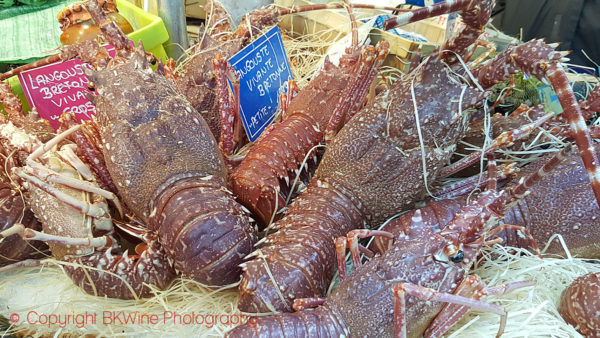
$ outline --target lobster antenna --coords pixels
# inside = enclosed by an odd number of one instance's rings
[[[351,50],[355,51],[358,47],[358,30],[355,16],[354,16],[352,4],[349,3],[349,0],[344,0],[349,17],[351,26],[352,39]]]
[[[135,50],[135,48],[127,37],[117,25],[109,17],[105,15],[103,11],[98,4],[96,0],[89,0],[84,3],[84,7],[85,7],[95,23],[99,26],[105,39],[114,47],[118,55],[124,57],[131,55]]]

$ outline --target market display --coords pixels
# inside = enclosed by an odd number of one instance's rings
[[[544,334],[600,337],[599,315],[600,236],[596,230],[600,208],[600,157],[596,114],[600,109],[600,84],[575,93],[566,66],[568,53],[541,39],[512,43],[498,53],[489,41],[481,41],[497,1],[491,0],[449,0],[418,8],[395,8],[350,2],[262,8],[247,14],[234,30],[224,6],[215,0],[205,1],[206,19],[184,61],[158,57],[127,37],[138,24],[118,14],[119,1],[89,0],[69,5],[57,15],[62,31],[60,52],[0,74],[0,173],[0,288],[34,282],[31,275],[57,265],[89,305],[83,326],[67,315],[61,329],[78,334],[104,335],[122,331],[151,336],[168,332],[235,337],[294,336],[349,336],[416,337],[479,332],[483,336]],[[254,142],[242,120],[240,91],[253,88],[228,61],[286,15],[345,9],[349,28],[339,61],[332,62],[323,48],[322,65],[314,68],[301,88],[294,80],[280,81],[277,116]],[[78,69],[88,78],[82,95],[94,105],[95,117],[80,123],[75,111],[61,114],[57,132],[33,110],[24,109],[11,78],[21,73],[74,59],[87,63]],[[367,46],[368,27],[377,20],[354,17],[357,9],[392,12],[377,24],[387,31],[456,12],[460,29],[427,53],[406,59],[404,72],[389,66],[394,39],[381,38]],[[57,332],[56,323],[43,322],[43,310],[17,310],[0,292],[0,332],[38,335]],[[542,317],[543,307],[561,324],[535,333],[518,329],[517,315],[527,316],[527,306],[533,309],[524,326],[538,316],[540,324],[553,322]],[[209,307],[227,312],[227,323],[209,323],[204,311]],[[535,305],[530,298],[552,284],[554,298]],[[538,91],[540,104],[523,105],[530,86]],[[471,320],[471,309],[490,314],[495,319]],[[256,56],[245,70],[262,63],[261,51]],[[271,76],[264,67],[252,81]],[[523,304],[519,314],[510,311],[511,303]],[[406,38],[426,42],[422,35],[409,33]],[[184,325],[197,324],[200,317],[206,330]],[[296,39],[282,32],[284,44]],[[130,324],[124,312],[137,314]],[[102,325],[97,327],[96,314],[102,313]],[[107,303],[125,307],[109,311]],[[234,324],[232,313],[242,314]],[[300,53],[317,50],[304,46]]]

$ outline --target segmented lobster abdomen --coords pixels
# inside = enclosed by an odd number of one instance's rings
[[[224,182],[220,177],[209,175],[203,176],[179,176],[179,179],[172,179],[167,182],[153,201],[150,223],[151,227],[156,231],[176,271],[205,284],[212,285],[225,285],[238,281],[241,274],[240,264],[245,256],[250,252],[257,238],[257,231],[251,224],[241,205],[235,201],[233,195],[225,187]]]
[[[16,222],[20,222],[26,227],[37,231],[41,231],[42,227],[41,223],[37,220],[29,208],[25,208],[21,195],[14,192],[9,185],[0,182],[0,232],[13,226]],[[44,252],[48,252],[48,248],[45,243],[38,241],[27,242],[17,235],[13,235],[3,239],[0,243],[0,266],[8,265],[25,259],[40,258],[44,256]]]
[[[290,193],[290,183],[299,173],[301,164],[310,150],[322,141],[324,132],[318,129],[316,121],[311,117],[302,113],[295,113],[290,118],[273,126],[250,150],[244,161],[234,170],[230,177],[233,192],[238,198],[240,202],[252,211],[262,226],[266,226],[272,218],[273,214],[285,206],[286,197],[283,192]]]
[[[277,222],[274,227],[278,232],[267,236],[264,241],[264,245],[252,254],[258,256],[242,265],[244,270],[240,287],[241,296],[238,306],[240,310],[247,312],[291,311],[293,300],[297,298],[319,297],[325,293],[335,272],[336,265],[335,238],[344,235],[349,231],[363,225],[364,221],[355,199],[348,190],[334,187],[318,179],[313,179],[307,190],[292,203],[284,218]]]
[[[251,317],[248,323],[241,325],[226,333],[225,337],[232,338],[269,337],[336,337],[349,336],[349,330],[339,314],[326,305],[322,305],[314,309],[290,313],[276,314],[272,316],[264,317]]]
[[[175,277],[175,273],[169,264],[164,250],[154,237],[148,243],[148,247],[138,256],[129,256],[126,252],[122,254],[113,254],[113,248],[97,251],[93,255],[66,258],[68,262],[84,265],[84,268],[70,265],[64,265],[64,269],[73,282],[87,293],[93,295],[124,299],[144,298],[152,295],[150,285],[154,286],[161,290],[166,288]]]

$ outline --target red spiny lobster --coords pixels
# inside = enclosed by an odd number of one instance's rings
[[[561,151],[541,169],[526,178],[512,190],[496,191],[495,162],[490,160],[490,179],[486,190],[473,201],[460,209],[455,218],[438,233],[434,233],[423,222],[421,212],[417,211],[405,236],[396,236],[391,249],[380,255],[361,265],[357,243],[357,237],[377,236],[394,237],[391,233],[373,230],[355,230],[336,240],[341,283],[328,298],[297,299],[294,303],[295,313],[287,313],[258,318],[252,326],[242,325],[229,332],[227,337],[267,337],[283,335],[294,337],[312,336],[327,337],[339,336],[380,337],[419,337],[437,337],[443,335],[472,307],[493,312],[501,316],[499,335],[503,332],[508,315],[502,307],[485,303],[480,300],[484,295],[503,294],[517,288],[535,284],[527,281],[487,287],[478,276],[468,274],[487,238],[502,229],[496,222],[512,204],[525,195],[530,187],[565,158]],[[345,274],[345,249],[348,244],[355,269],[349,277]],[[309,312],[303,309],[319,305]]]
[[[305,192],[292,203],[282,219],[274,224],[277,233],[268,236],[259,243],[265,244],[253,253],[251,260],[245,263],[240,290],[241,294],[238,308],[248,312],[263,312],[277,310],[290,311],[294,298],[317,297],[324,294],[335,271],[335,250],[331,240],[355,228],[377,225],[398,212],[410,206],[421,194],[425,187],[424,178],[431,182],[450,158],[459,139],[465,134],[470,118],[470,110],[487,94],[471,87],[450,75],[457,70],[457,55],[465,54],[465,48],[476,39],[489,18],[494,1],[450,1],[398,16],[397,23],[404,23],[452,10],[460,10],[466,27],[462,33],[441,47],[441,53],[434,54],[407,79],[397,82],[389,91],[380,94],[345,125],[328,147],[313,179]],[[472,71],[486,88],[514,73],[521,67],[530,74],[545,76],[544,69],[549,71],[548,76],[554,84],[565,111],[571,113],[579,111],[572,92],[557,65],[563,55],[541,41],[534,40],[499,54],[498,58]],[[585,129],[576,121],[579,146],[585,145]],[[583,154],[587,165],[592,154],[585,146]]]
[[[350,11],[353,27],[353,44],[341,58],[339,67],[332,64],[326,59],[324,69],[302,90],[293,98],[287,107],[280,123],[271,124],[254,144],[240,164],[231,172],[230,179],[233,191],[243,205],[249,208],[257,218],[260,225],[265,226],[271,222],[277,212],[286,206],[288,198],[292,193],[294,180],[300,176],[304,159],[312,157],[316,165],[317,157],[315,147],[321,143],[324,138],[331,139],[343,123],[356,113],[364,103],[366,94],[389,50],[389,43],[383,42],[375,48],[368,46],[362,52],[358,44],[358,38],[354,19]],[[216,77],[225,86],[224,74]]]
[[[587,337],[594,338],[600,337],[600,272],[589,273],[578,278],[562,292],[558,311],[566,322],[576,327],[580,333]]]

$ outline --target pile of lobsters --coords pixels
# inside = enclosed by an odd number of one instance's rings
[[[450,0],[426,7],[404,11],[386,22],[386,29],[457,11],[465,25],[459,33],[413,66],[403,78],[371,95],[374,83],[391,46],[384,40],[373,46],[360,46],[352,9],[375,6],[337,3],[286,8],[270,7],[250,12],[236,29],[231,27],[225,10],[217,1],[208,1],[205,10],[211,15],[181,72],[131,43],[116,23],[109,19],[96,0],[88,0],[81,5],[100,29],[103,39],[115,47],[114,58],[93,39],[66,46],[56,55],[0,75],[0,80],[46,63],[79,58],[91,66],[85,69],[97,116],[79,125],[73,115],[63,114],[57,135],[32,112],[24,116],[20,102],[6,83],[0,83],[0,98],[8,115],[0,115],[0,205],[0,270],[39,265],[44,254],[72,263],[63,267],[71,280],[89,294],[126,299],[151,296],[151,287],[165,290],[178,275],[215,287],[239,282],[241,312],[278,312],[232,329],[227,336],[441,336],[472,307],[499,314],[500,335],[508,317],[503,307],[482,301],[482,297],[533,285],[532,280],[489,286],[470,271],[482,247],[498,243],[535,250],[558,232],[572,252],[584,258],[600,258],[599,212],[600,190],[600,149],[590,137],[596,132],[586,124],[600,109],[600,86],[583,101],[576,100],[562,65],[568,54],[539,39],[511,46],[486,62],[465,63],[491,15],[495,0]],[[290,83],[287,96],[282,101],[281,117],[250,145],[243,131],[239,113],[239,81],[228,59],[250,43],[251,38],[286,14],[333,8],[347,8],[354,36],[337,66],[328,60],[302,90]],[[559,115],[545,112],[544,106],[522,106],[507,116],[493,115],[488,136],[477,117],[488,112],[488,97],[495,86],[520,71],[551,82],[564,111]],[[581,277],[564,292],[559,312],[584,335],[600,337],[600,278],[598,274]],[[535,138],[539,129],[547,130],[543,137],[563,138],[565,146],[523,167],[496,164],[496,149],[517,149]],[[471,170],[485,159],[486,171],[446,186],[435,185],[439,179]],[[482,148],[461,159],[453,157],[461,139]],[[341,282],[328,297],[324,297],[337,271]],[[351,274],[346,273],[346,249],[355,268]],[[559,254],[563,248],[553,242],[546,252]],[[361,239],[376,237],[368,249]]]

